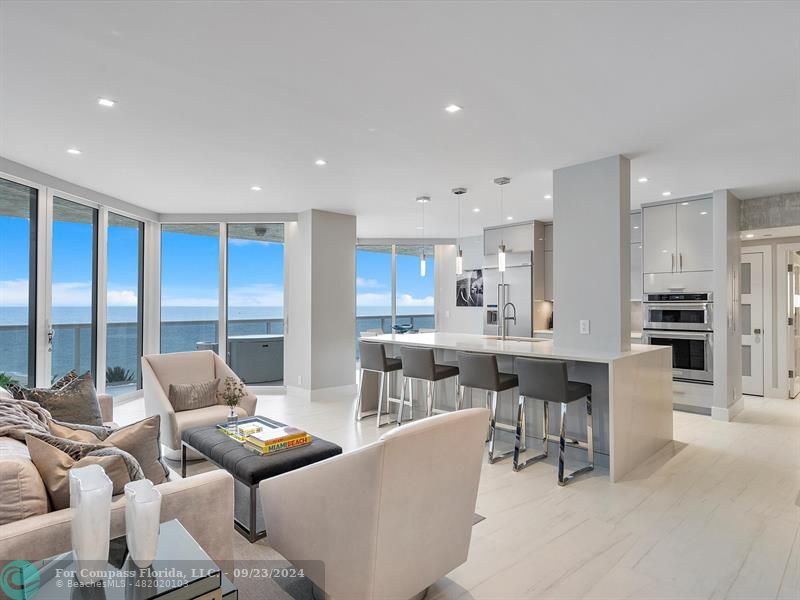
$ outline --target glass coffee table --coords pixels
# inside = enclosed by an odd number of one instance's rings
[[[308,445],[265,456],[249,448],[223,431],[218,425],[193,427],[182,433],[181,452],[181,476],[186,478],[187,451],[191,450],[218,467],[230,473],[235,481],[235,498],[234,525],[237,531],[252,543],[266,535],[258,494],[258,486],[263,480],[342,454],[342,447],[312,435],[312,442]],[[280,428],[286,424],[261,416],[256,416],[240,420],[239,425],[255,424],[269,428]]]

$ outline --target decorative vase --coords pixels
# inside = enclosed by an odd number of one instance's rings
[[[235,435],[237,434],[239,417],[235,409],[236,405],[229,405],[229,414],[227,418],[227,427],[230,432]]]
[[[84,584],[92,584],[102,579],[103,572],[107,569],[110,540],[110,512],[113,487],[112,482],[100,465],[95,464],[69,470],[70,506],[74,512],[71,524],[71,540],[75,558],[77,579]]]
[[[160,523],[161,494],[150,480],[143,479],[128,483],[123,487],[126,499],[126,537],[129,552],[135,564],[141,568],[148,568],[154,560],[158,544]]]

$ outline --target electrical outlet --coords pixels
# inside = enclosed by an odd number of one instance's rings
[[[590,321],[588,320],[580,320],[579,323],[580,334],[584,335],[588,335],[590,332]]]

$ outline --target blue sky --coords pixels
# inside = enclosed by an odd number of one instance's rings
[[[218,302],[218,241],[216,237],[164,231],[162,235],[162,300],[165,306],[216,306]],[[233,239],[229,244],[229,306],[283,306],[283,244]],[[91,224],[56,222],[54,226],[53,306],[89,306],[91,294]],[[27,305],[28,253],[28,220],[19,218],[0,216],[0,229],[3,233],[0,268],[0,304],[7,306],[23,306]],[[137,301],[137,228],[110,226],[108,237],[108,306],[135,306]],[[357,306],[386,307],[391,306],[391,254],[358,250],[357,255]],[[428,273],[425,278],[419,277],[419,256],[397,255],[398,307],[433,307],[433,257],[428,257]]]

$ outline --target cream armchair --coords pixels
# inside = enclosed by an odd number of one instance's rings
[[[238,377],[218,355],[211,351],[196,351],[142,356],[143,385],[146,415],[161,414],[161,442],[166,448],[165,457],[172,460],[180,460],[181,435],[184,430],[197,426],[224,422],[228,414],[228,408],[221,400],[218,405],[195,410],[175,412],[168,398],[170,384],[190,384],[201,383],[220,378],[220,391],[226,377]],[[253,416],[255,412],[257,397],[249,393],[240,403],[236,410],[240,417]]]
[[[433,583],[467,560],[484,448],[488,409],[476,408],[439,415],[408,424],[384,434],[379,441],[349,453],[263,481],[260,486],[268,543],[292,563],[301,564],[306,576],[334,600],[407,600],[424,592]]]

